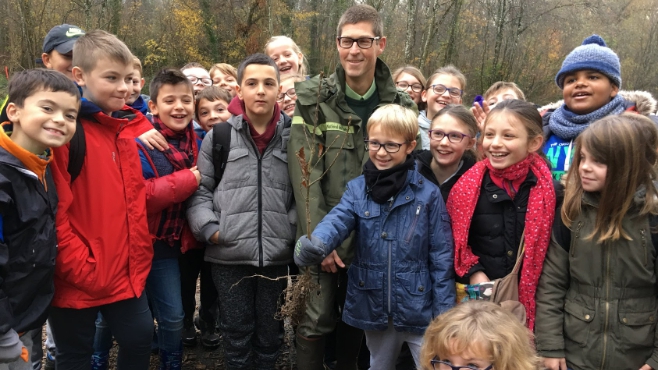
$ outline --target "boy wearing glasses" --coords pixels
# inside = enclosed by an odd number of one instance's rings
[[[340,200],[348,182],[362,174],[362,165],[367,157],[366,149],[361,143],[367,138],[366,123],[374,110],[380,105],[393,103],[408,107],[416,107],[407,94],[397,90],[388,67],[378,57],[384,51],[386,44],[382,19],[375,9],[367,5],[356,5],[346,10],[338,22],[336,44],[341,61],[334,74],[322,79],[318,76],[306,81],[296,84],[297,99],[288,151],[293,156],[303,148],[307,154],[312,152],[306,137],[315,134],[316,146],[321,144],[327,154],[312,169],[311,179],[322,178],[310,187],[310,208],[311,226],[315,227],[318,223]],[[362,338],[362,331],[338,320],[338,307],[344,301],[347,276],[346,272],[354,253],[355,241],[348,236],[336,249],[323,260],[320,266],[309,266],[311,273],[320,284],[321,294],[313,294],[307,305],[306,313],[297,330],[297,362],[300,369],[316,370],[323,369],[325,335],[331,333],[338,323],[336,331],[336,369],[354,369]],[[298,209],[305,209],[305,189],[301,185],[302,172],[298,160],[289,160],[288,165]],[[305,212],[299,212],[297,236],[307,234]],[[317,130],[312,129],[315,123]]]
[[[199,63],[195,62],[191,62],[182,67],[181,70],[185,75],[192,83],[195,96],[202,90],[207,87],[212,85],[212,80],[208,71]]]
[[[391,103],[377,110],[368,121],[368,138],[365,145],[369,158],[363,167],[363,175],[349,182],[340,202],[322,220],[315,228],[310,239],[305,235],[298,240],[293,258],[299,266],[311,266],[319,263],[348,237],[352,231],[356,231],[356,255],[348,273],[347,296],[342,317],[345,323],[364,330],[371,355],[370,369],[393,370],[403,342],[408,344],[416,364],[420,369],[419,356],[423,333],[433,318],[449,310],[455,303],[452,236],[449,218],[438,187],[416,171],[412,152],[416,145],[418,126],[415,111]]]

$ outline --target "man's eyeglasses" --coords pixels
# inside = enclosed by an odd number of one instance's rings
[[[454,98],[462,97],[463,93],[464,92],[460,89],[456,88],[449,88],[444,85],[440,84],[434,84],[436,85],[431,85],[430,87],[433,91],[435,93],[439,95],[443,95],[446,91],[448,91],[450,96]]]
[[[444,370],[446,366],[452,370],[490,370],[493,368],[493,364],[492,364],[487,367],[483,369],[481,369],[475,366],[466,365],[464,366],[455,366],[448,362],[440,360],[434,359],[433,358],[430,362],[432,365],[434,370],[443,370],[440,365],[444,365]]]
[[[418,93],[422,91],[423,90],[423,86],[422,85],[418,83],[412,84],[411,85],[406,82],[402,81],[400,82],[396,82],[396,87],[401,90],[406,91],[410,86],[412,91]]]
[[[449,132],[447,133],[441,130],[429,130],[429,135],[431,140],[441,141],[445,137],[447,136],[449,141],[453,143],[458,143],[462,141],[464,137],[472,138],[472,136],[460,133],[461,132]]]
[[[195,85],[199,83],[205,86],[211,86],[213,82],[212,81],[210,78],[199,78],[195,76],[187,76],[188,80],[189,80]]]
[[[375,151],[375,152],[379,151],[382,146],[387,153],[398,153],[402,145],[407,143],[395,143],[393,142],[381,143],[374,141],[365,140],[365,146],[366,150],[371,151]]]
[[[356,39],[348,37],[337,37],[338,43],[341,48],[350,49],[356,41],[358,47],[362,49],[366,49],[371,48],[374,42],[380,39],[380,37],[364,37]]]
[[[286,94],[289,98],[293,99],[296,97],[296,93],[295,88],[291,88],[286,91],[281,93],[277,96],[277,101],[282,102],[280,101],[284,101]]]

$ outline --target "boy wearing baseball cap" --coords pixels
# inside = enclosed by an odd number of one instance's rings
[[[66,75],[69,79],[73,80],[72,71],[72,52],[75,41],[81,36],[85,34],[83,30],[76,26],[67,24],[62,24],[54,27],[49,31],[44,40],[43,47],[43,52],[41,58],[43,63],[46,68],[56,70]]]

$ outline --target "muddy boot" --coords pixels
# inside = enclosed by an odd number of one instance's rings
[[[336,365],[335,370],[357,370],[357,360],[363,336],[364,335],[363,330],[348,325],[341,321],[339,321],[336,330]]]
[[[308,338],[297,335],[296,340],[297,364],[297,368],[301,370],[324,370],[323,360],[324,356],[324,349],[325,341],[324,337],[320,337]]]

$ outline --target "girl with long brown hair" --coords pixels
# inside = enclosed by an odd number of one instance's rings
[[[658,368],[658,349],[656,345],[657,293],[656,258],[658,215],[657,167],[658,132],[651,119],[635,114],[624,114],[620,116],[609,116],[594,123],[577,137],[574,163],[567,175],[565,197],[560,217],[556,217],[552,238],[537,292],[537,349],[544,358],[544,365],[551,370],[580,369],[584,368],[649,370]]]

